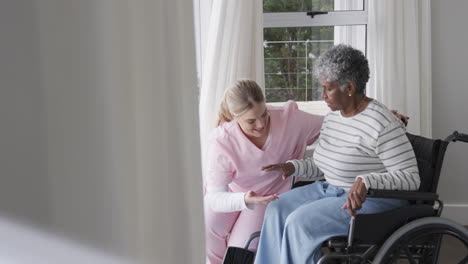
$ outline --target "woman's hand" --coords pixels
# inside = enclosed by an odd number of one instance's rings
[[[408,120],[411,118],[400,113],[399,114],[397,110],[391,110],[392,113],[406,125],[404,126],[408,125]]]
[[[354,218],[355,216],[355,211],[361,209],[362,205],[365,201],[366,197],[367,189],[364,183],[361,178],[357,178],[357,179],[352,186],[350,190],[346,199],[346,203],[343,205],[342,209],[347,209],[350,215]]]
[[[248,204],[266,204],[274,200],[275,200],[279,199],[277,194],[270,195],[264,196],[257,195],[254,191],[249,191],[245,194],[244,199],[245,203]]]
[[[287,163],[275,164],[270,165],[262,167],[262,171],[281,171],[283,175],[282,174],[283,179],[285,179],[294,173],[295,169],[294,165],[292,163],[288,162]]]

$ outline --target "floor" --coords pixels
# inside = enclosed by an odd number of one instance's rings
[[[468,253],[466,247],[460,242],[453,238],[449,236],[445,236],[443,241],[441,250],[440,254],[439,263],[444,264],[459,263]]]

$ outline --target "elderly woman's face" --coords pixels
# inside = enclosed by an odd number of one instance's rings
[[[348,102],[349,101],[348,94],[340,89],[340,86],[338,82],[327,82],[320,80],[321,85],[323,90],[322,91],[322,97],[332,111],[340,110],[344,109],[343,108]]]

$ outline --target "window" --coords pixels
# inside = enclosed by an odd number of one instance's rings
[[[366,48],[367,0],[263,0],[264,24],[264,57],[265,79],[265,92],[268,103],[279,104],[288,100],[296,100],[302,110],[318,114],[324,114],[329,110],[321,98],[321,87],[314,75],[314,64],[316,59],[331,46],[342,43],[347,44],[359,49],[365,53]],[[314,11],[315,14],[307,14]]]

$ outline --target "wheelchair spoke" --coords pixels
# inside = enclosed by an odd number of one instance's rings
[[[408,247],[405,247],[405,250],[404,250],[407,257],[407,258],[411,264],[416,264],[418,263],[414,260],[413,255],[410,251]]]
[[[447,236],[468,248],[468,232],[464,227],[449,220],[435,217],[429,217],[424,219],[416,220],[409,224],[401,228],[392,235],[382,246],[374,258],[374,263],[397,263],[398,259],[406,259],[408,263],[415,264],[419,263],[422,264],[437,263],[442,242],[442,236]],[[464,264],[468,263],[468,256],[466,256],[461,260],[455,263]]]
[[[393,255],[390,262],[388,263],[392,264],[390,263],[396,263],[396,262],[400,256],[400,250],[397,250]]]

